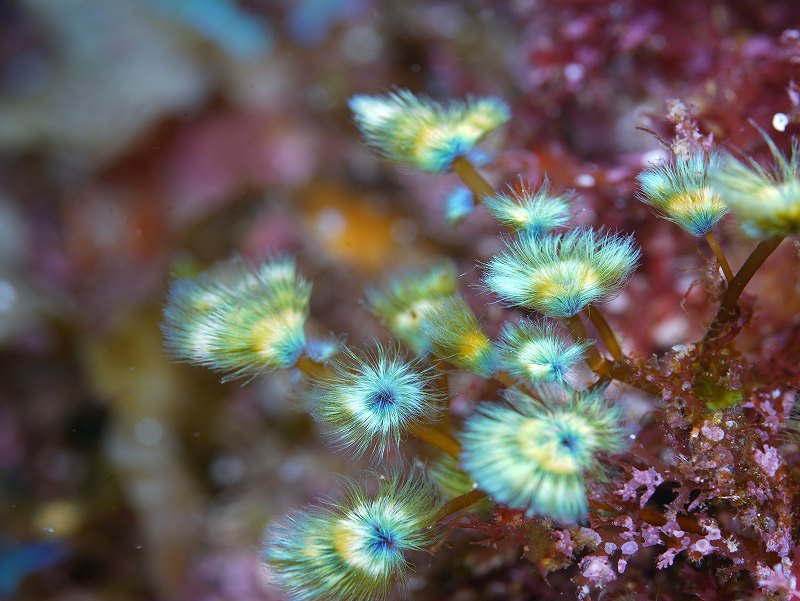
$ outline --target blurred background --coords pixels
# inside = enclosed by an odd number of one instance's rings
[[[538,183],[546,172],[558,188],[577,190],[576,221],[634,232],[644,251],[643,265],[624,294],[607,309],[630,350],[645,355],[696,339],[712,309],[708,250],[634,200],[634,175],[663,153],[655,134],[721,142],[728,147],[762,154],[765,146],[747,120],[752,119],[786,148],[800,121],[800,9],[797,1],[471,0],[0,0],[0,519],[0,599],[78,601],[261,601],[281,598],[258,563],[262,528],[273,516],[335,490],[335,473],[361,474],[366,466],[326,448],[291,385],[298,375],[281,372],[247,384],[222,384],[205,370],[169,362],[158,327],[170,275],[190,275],[235,253],[258,258],[274,252],[292,253],[313,283],[311,332],[344,336],[351,345],[386,334],[364,308],[362,289],[405,265],[451,256],[464,274],[463,288],[491,334],[509,314],[472,286],[478,278],[474,263],[500,248],[497,225],[480,209],[457,227],[444,218],[445,197],[457,186],[452,176],[419,175],[384,163],[361,144],[345,104],[351,95],[406,87],[439,99],[492,94],[511,103],[512,126],[489,142],[488,173],[497,185],[522,175]],[[543,580],[512,548],[484,555],[456,534],[443,558],[421,561],[409,587],[414,599],[521,599]],[[765,310],[757,328],[777,338],[796,335],[797,293],[785,276],[797,252],[787,243],[752,284]],[[450,379],[455,404],[472,402],[481,392],[467,376]],[[735,268],[751,248],[729,228],[720,235]]]

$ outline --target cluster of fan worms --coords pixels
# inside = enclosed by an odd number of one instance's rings
[[[787,158],[765,134],[776,163],[771,167],[715,150],[688,146],[639,174],[639,199],[690,235],[707,239],[719,265],[720,306],[704,340],[653,365],[627,356],[598,306],[623,290],[642,254],[632,235],[589,227],[570,227],[572,193],[556,191],[546,178],[538,187],[521,180],[498,192],[481,176],[481,139],[510,120],[509,107],[494,97],[441,104],[400,89],[385,96],[356,96],[349,102],[363,139],[389,160],[430,173],[456,173],[465,183],[447,202],[447,219],[456,224],[482,204],[509,232],[504,249],[481,265],[484,288],[505,304],[531,316],[504,324],[497,340],[490,340],[459,290],[455,265],[442,261],[405,272],[366,291],[367,306],[394,337],[391,343],[349,349],[338,337],[310,338],[304,333],[312,287],[289,257],[276,257],[253,265],[235,257],[194,279],[177,279],[170,288],[163,328],[168,347],[177,359],[201,365],[233,378],[252,378],[270,370],[296,368],[305,375],[304,394],[324,436],[334,448],[358,457],[369,453],[379,466],[411,436],[433,445],[441,455],[426,466],[378,468],[375,486],[347,481],[340,499],[298,509],[268,527],[262,555],[274,579],[295,599],[382,600],[407,575],[409,553],[431,548],[454,523],[452,516],[495,511],[495,536],[519,536],[519,527],[537,529],[548,543],[534,559],[546,572],[577,563],[577,594],[584,597],[617,581],[636,552],[660,544],[657,568],[669,567],[679,553],[694,561],[714,553],[727,559],[727,571],[748,570],[757,588],[800,596],[791,572],[791,489],[780,453],[771,441],[786,427],[792,396],[762,387],[743,392],[730,345],[739,324],[741,293],[754,273],[785,237],[800,233],[800,182],[796,144]],[[631,449],[636,434],[621,405],[605,393],[613,380],[658,397],[666,435],[676,452],[672,458],[649,456],[641,445]],[[438,380],[448,369],[468,372],[503,387],[502,400],[481,401],[460,424],[445,418],[450,398]],[[728,212],[733,213],[743,234],[759,242],[738,273],[732,270],[712,230]],[[746,489],[755,501],[734,504],[737,532],[695,509],[739,495]],[[661,511],[648,506],[657,488],[673,477],[683,483]],[[578,387],[571,372],[584,361],[597,377],[586,387]],[[754,507],[772,504],[771,525]],[[671,397],[675,379],[686,382],[678,398]],[[587,333],[587,320],[598,333],[605,349]],[[744,408],[758,415],[747,430]]]

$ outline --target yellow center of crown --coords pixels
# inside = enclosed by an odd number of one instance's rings
[[[466,361],[470,362],[480,359],[488,350],[491,344],[487,337],[480,331],[468,332],[461,340],[458,351],[461,357]]]
[[[304,314],[291,309],[287,309],[274,315],[266,316],[255,324],[252,331],[252,343],[258,353],[268,360],[274,358],[278,353],[278,346],[285,339],[294,335],[297,331],[302,329],[304,321]]]
[[[722,211],[724,206],[719,196],[707,187],[694,190],[690,190],[678,195],[671,197],[664,208],[665,212],[674,217],[680,217],[691,218],[696,215],[699,211],[708,210],[717,210]]]
[[[534,272],[531,284],[534,293],[548,299],[555,299],[562,296],[590,290],[597,286],[599,282],[596,272],[583,262],[571,260],[569,261],[562,261]]]

